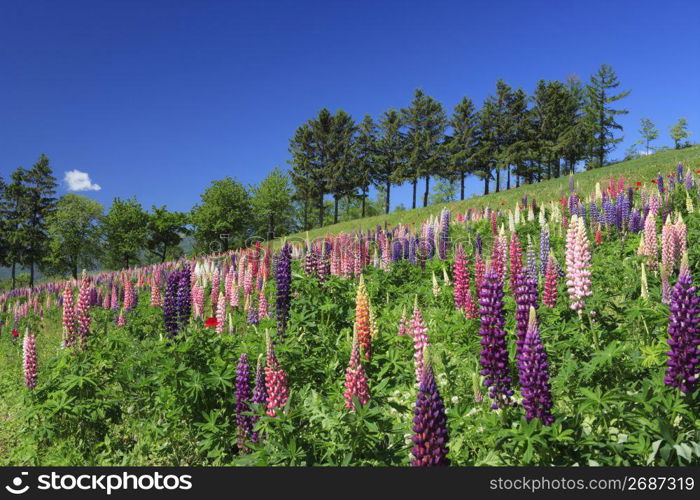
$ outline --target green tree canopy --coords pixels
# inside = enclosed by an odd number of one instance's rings
[[[146,244],[148,215],[143,209],[140,203],[134,197],[124,200],[116,197],[104,219],[104,263],[108,268],[115,269],[126,268],[139,263],[139,258]]]
[[[679,118],[678,122],[670,128],[670,135],[674,143],[675,148],[678,149],[688,145],[690,144],[686,141],[684,145],[683,141],[689,137],[690,133],[687,129],[688,124],[686,118]]]
[[[175,259],[181,256],[182,251],[178,252],[179,246],[182,240],[183,236],[189,233],[187,225],[189,220],[186,213],[174,211],[172,212],[167,210],[166,206],[157,207],[153,206],[151,212],[148,217],[146,247],[153,256],[155,256],[162,264],[168,258]]]
[[[269,240],[287,234],[292,231],[293,215],[292,189],[288,175],[277,166],[257,185],[251,188],[251,201],[256,222],[255,226],[261,233],[265,227],[264,234],[258,234]]]

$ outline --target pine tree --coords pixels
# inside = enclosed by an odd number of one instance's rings
[[[25,260],[26,241],[24,227],[28,203],[27,176],[27,170],[20,167],[11,174],[9,183],[5,187],[4,194],[0,208],[0,218],[3,222],[3,230],[6,247],[5,258],[11,269],[12,290],[16,287],[17,266],[22,264]]]
[[[416,89],[411,105],[402,111],[403,119],[406,129],[407,146],[408,150],[407,160],[399,174],[403,180],[411,181],[413,189],[413,208],[415,208],[417,183],[419,178],[425,178],[425,190],[423,198],[423,206],[427,206],[428,202],[430,177],[440,173],[442,166],[440,162],[443,158],[442,144],[444,140],[444,134],[447,123],[447,119],[442,105],[431,97],[423,93],[422,89]]]
[[[658,138],[659,133],[655,126],[651,120],[647,118],[642,118],[640,122],[641,127],[639,131],[645,145],[646,153],[649,154],[650,152],[650,145],[652,141]]]
[[[512,88],[503,81],[499,79],[496,85],[496,93],[486,99],[482,108],[482,153],[484,160],[489,162],[489,177],[491,171],[495,172],[495,192],[500,192],[500,184],[501,170],[506,168],[506,151],[511,141],[508,108],[508,104],[512,97]]]
[[[584,158],[586,153],[585,140],[585,126],[583,110],[584,100],[584,90],[579,79],[575,75],[571,75],[567,78],[566,93],[566,97],[562,106],[561,111],[564,130],[559,139],[557,147],[567,165],[569,173],[574,173],[576,164]]]
[[[29,267],[30,275],[29,287],[34,287],[35,265],[40,263],[46,254],[49,238],[47,230],[47,220],[55,210],[56,202],[55,196],[57,183],[49,163],[49,158],[42,153],[36,163],[25,173],[27,202],[22,220],[24,249],[23,253],[24,259],[23,263]]]
[[[294,196],[297,201],[303,204],[303,212],[302,229],[306,230],[310,229],[309,220],[309,211],[320,185],[313,177],[316,167],[314,163],[316,161],[315,154],[313,147],[313,134],[309,123],[305,123],[296,130],[294,136],[290,141],[289,150],[292,156],[289,162],[292,167],[290,174],[295,190]]]
[[[355,173],[356,187],[360,189],[361,195],[361,216],[364,218],[366,214],[366,202],[370,185],[372,182],[372,174],[375,167],[376,149],[376,143],[377,128],[371,116],[366,114],[358,129],[358,134],[355,143]]]
[[[328,138],[328,152],[327,177],[329,181],[329,189],[334,198],[334,224],[338,224],[338,214],[339,202],[341,198],[354,196],[357,183],[353,170],[356,160],[354,148],[354,139],[357,128],[353,119],[344,110],[339,110],[332,118],[332,125],[330,134]]]
[[[682,141],[688,138],[690,134],[687,129],[687,120],[684,118],[679,118],[678,122],[670,128],[670,135],[674,143],[675,149],[680,149],[688,145],[687,141],[684,146]]]
[[[480,131],[477,112],[471,99],[464,97],[455,107],[449,124],[452,129],[452,134],[446,138],[445,146],[448,153],[448,179],[458,179],[460,183],[460,200],[464,200],[465,182],[466,175],[475,171],[475,157],[479,149]]]
[[[522,89],[518,89],[510,94],[506,102],[506,119],[504,149],[502,155],[502,162],[507,171],[507,181],[506,188],[511,189],[511,165],[515,166],[516,172],[525,162],[527,155],[527,142],[529,131],[529,124],[527,118],[528,105],[527,107],[528,98],[527,95]],[[519,180],[515,183],[519,186]]]
[[[604,167],[607,156],[623,138],[615,138],[614,131],[622,130],[622,126],[615,120],[616,116],[629,113],[624,109],[614,109],[610,106],[617,101],[629,95],[630,91],[626,91],[616,94],[612,93],[620,84],[614,70],[606,64],[602,64],[599,70],[592,76],[589,83],[586,87],[586,100],[585,107],[589,154],[589,161],[588,168]]]
[[[390,212],[390,195],[391,185],[400,179],[401,172],[406,162],[405,158],[406,152],[406,138],[402,130],[402,122],[401,115],[396,110],[390,109],[384,113],[380,119],[375,147],[376,156],[374,168],[372,172],[372,184],[385,190],[385,214]]]

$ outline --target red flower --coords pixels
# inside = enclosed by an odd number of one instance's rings
[[[700,170],[698,170],[697,169],[696,174],[700,174]]]
[[[635,187],[635,190],[639,190],[640,188],[639,187]]]
[[[12,333],[13,338],[17,338],[19,336],[19,332],[15,330],[13,330]]]
[[[205,320],[205,326],[208,327],[213,327],[218,325],[218,321],[216,317],[210,317]]]
[[[669,178],[673,175],[671,174],[669,174],[668,173],[667,178]]]
[[[636,186],[641,186],[643,183],[639,181],[637,181],[636,184]]]
[[[502,206],[505,204],[502,202],[498,204],[500,205],[498,206]]]
[[[655,179],[650,181],[654,184],[658,184],[658,181]]]

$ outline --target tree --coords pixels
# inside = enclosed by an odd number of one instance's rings
[[[334,121],[333,116],[328,109],[323,108],[319,113],[316,119],[309,121],[311,132],[311,158],[309,174],[313,181],[317,198],[317,208],[319,212],[319,225],[321,228],[324,224],[324,196],[329,190],[331,169],[330,164]]]
[[[527,118],[528,106],[528,98],[525,92],[521,89],[517,89],[508,95],[505,103],[506,107],[505,112],[504,143],[501,161],[507,173],[507,178],[506,189],[511,189],[511,166],[514,165],[516,170],[521,169],[527,156],[527,140],[529,136],[529,123]]]
[[[49,164],[49,158],[42,153],[36,163],[26,172],[25,183],[26,204],[23,211],[21,225],[23,229],[22,236],[24,247],[23,255],[24,259],[23,263],[29,267],[30,275],[29,287],[33,287],[35,275],[35,265],[42,261],[46,253],[49,238],[47,233],[48,219],[55,210],[56,203],[55,192],[57,184],[52,169]]]
[[[649,154],[650,152],[650,144],[653,140],[658,139],[659,133],[655,126],[651,120],[647,118],[641,118],[641,127],[639,131],[645,145],[646,153]]]
[[[11,267],[12,289],[16,287],[16,278],[17,264],[21,265],[24,260],[25,250],[25,240],[23,224],[25,220],[26,207],[28,203],[28,193],[26,183],[27,171],[20,167],[11,174],[10,183],[6,185],[0,206],[0,218],[3,222],[3,233],[6,246],[5,255],[5,260]]]
[[[670,135],[674,143],[676,149],[680,149],[686,146],[690,144],[686,141],[685,146],[682,142],[683,140],[688,138],[690,134],[687,129],[687,120],[684,118],[679,118],[678,122],[670,128]]]
[[[104,243],[103,262],[107,267],[113,269],[128,268],[139,263],[139,258],[145,244],[148,233],[147,229],[148,215],[142,208],[141,204],[137,201],[135,197],[124,200],[116,197],[104,218],[103,231]]]
[[[403,119],[406,129],[407,159],[398,175],[403,179],[411,182],[413,189],[413,208],[416,208],[416,196],[417,182],[419,178],[425,178],[425,189],[423,199],[423,207],[427,206],[429,193],[429,180],[432,175],[438,175],[441,169],[442,147],[447,121],[442,105],[431,97],[423,93],[422,89],[416,89],[411,105],[402,111]]]
[[[6,185],[2,177],[0,177],[0,266],[7,266],[9,263],[8,257],[9,253],[9,242],[7,238],[8,229],[9,229],[5,216],[3,208],[6,195]]]
[[[371,116],[366,114],[358,129],[358,134],[355,143],[355,178],[357,186],[361,192],[361,200],[362,204],[361,217],[366,217],[366,202],[370,185],[372,181],[373,170],[375,169],[376,149],[376,140],[377,128]]]
[[[327,138],[328,142],[328,154],[327,175],[329,182],[329,189],[334,197],[334,224],[338,223],[338,214],[339,202],[341,198],[354,196],[357,185],[357,180],[353,171],[356,161],[354,146],[354,138],[357,128],[353,119],[344,110],[339,110],[332,118],[332,125],[330,134]]]
[[[79,269],[87,269],[93,266],[100,252],[100,229],[99,225],[103,212],[103,205],[85,196],[72,193],[68,193],[59,198],[55,211],[47,218],[49,239],[48,251],[43,265],[54,274],[62,275],[69,272],[74,279],[78,278]]]
[[[379,123],[377,138],[375,145],[376,151],[375,166],[372,172],[372,182],[376,187],[385,189],[385,214],[390,212],[390,194],[391,184],[397,181],[398,175],[405,163],[406,143],[406,138],[402,130],[402,117],[396,110],[390,109],[383,113]],[[415,201],[415,189],[414,191],[414,203]]]
[[[453,182],[449,182],[443,180],[438,182],[435,186],[434,191],[430,198],[432,206],[433,205],[443,204],[449,202],[454,201],[456,196],[456,189]]]
[[[182,240],[183,236],[189,233],[187,226],[188,220],[187,214],[175,211],[171,212],[167,210],[166,206],[157,207],[152,205],[151,214],[148,215],[148,219],[146,227],[147,234],[146,241],[146,247],[161,263],[165,262],[167,257],[175,258],[179,257],[176,250],[179,246]]]
[[[513,98],[511,87],[499,78],[496,85],[496,94],[488,97],[485,101],[481,111],[482,149],[481,154],[488,163],[489,177],[491,171],[495,171],[496,192],[500,191],[500,171],[506,168],[506,151],[512,140],[510,135],[512,128],[509,122],[508,102]]]
[[[251,225],[252,211],[249,195],[241,183],[229,177],[214,182],[201,194],[201,204],[195,206],[192,210],[190,220],[193,227],[198,249],[202,251],[226,251],[230,249],[243,247],[247,238],[251,233]]]
[[[275,167],[258,185],[250,189],[252,206],[255,218],[257,220],[256,227],[261,228],[266,228],[265,237],[269,240],[289,233],[292,228],[293,207],[292,200],[292,191],[289,178],[280,168]]]
[[[315,160],[315,153],[313,149],[313,136],[311,127],[307,122],[296,130],[294,136],[290,141],[289,151],[293,157],[289,162],[292,167],[290,174],[292,182],[295,188],[294,197],[296,201],[303,204],[303,210],[302,229],[306,230],[310,229],[309,222],[309,208],[319,188],[318,184],[314,178]]]
[[[622,137],[616,138],[614,134],[615,130],[622,130],[622,126],[615,121],[616,116],[626,114],[630,111],[623,109],[613,109],[610,105],[629,95],[630,91],[621,92],[615,95],[611,92],[618,87],[620,83],[613,69],[606,64],[602,64],[600,68],[591,78],[589,83],[586,87],[586,95],[585,109],[589,151],[589,168],[594,168],[604,166],[607,155],[614,149],[615,145],[622,141]]]
[[[575,75],[571,75],[567,78],[566,93],[566,98],[562,105],[561,112],[564,129],[559,138],[557,148],[565,161],[570,173],[575,173],[575,168],[577,163],[584,159],[586,152],[586,139],[583,109],[584,103],[584,90],[579,79]]]
[[[471,99],[464,96],[454,109],[449,125],[452,129],[452,134],[446,138],[445,146],[448,153],[448,179],[458,179],[460,183],[460,200],[464,200],[465,182],[465,176],[475,170],[475,156],[479,148],[480,132],[477,112]]]

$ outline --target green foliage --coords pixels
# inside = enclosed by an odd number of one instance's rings
[[[252,232],[251,219],[252,213],[250,196],[241,183],[229,177],[213,182],[201,196],[201,203],[193,208],[189,219],[194,228],[194,234],[198,250],[206,253],[223,251],[242,246]]]
[[[277,167],[256,186],[251,187],[251,202],[256,221],[255,226],[259,232],[257,235],[269,240],[289,233],[292,227],[293,215],[292,192],[289,178],[285,172]]]
[[[159,207],[153,206],[151,214],[148,215],[146,247],[162,264],[169,256],[172,261],[181,256],[182,252],[179,246],[183,236],[189,233],[187,226],[188,221],[187,214],[180,212],[169,212],[165,206]]]
[[[113,269],[126,268],[139,263],[139,257],[146,244],[148,215],[142,208],[141,204],[137,201],[135,197],[123,200],[117,197],[113,201],[112,205],[103,220],[103,227],[105,244],[104,249],[104,264],[109,268]]]
[[[670,128],[670,138],[674,141],[674,145],[676,149],[680,149],[683,147],[687,147],[691,144],[687,141],[684,143],[683,141],[689,137],[690,133],[687,129],[687,119],[683,118],[679,118],[678,122]]]

